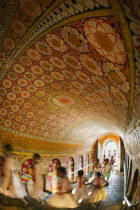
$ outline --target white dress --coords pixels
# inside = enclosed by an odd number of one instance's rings
[[[57,208],[74,208],[78,207],[78,205],[72,193],[62,194],[61,193],[70,191],[72,189],[71,186],[69,179],[66,177],[62,178],[60,178],[59,183],[59,188],[58,192],[52,195],[47,201],[49,205]]]
[[[105,199],[107,196],[107,194],[105,188],[106,187],[102,187],[107,182],[102,178],[95,177],[97,178],[93,179],[92,183],[96,186],[97,186],[97,185],[101,187],[101,188],[93,188],[92,192],[89,198],[89,203],[95,203]]]
[[[76,200],[82,199],[86,199],[88,196],[88,189],[87,185],[84,184],[89,180],[85,177],[81,177],[77,176],[76,181],[77,182],[75,196]]]
[[[25,195],[25,191],[22,186],[20,179],[17,173],[16,174],[14,168],[13,159],[10,157],[9,157],[5,159],[3,166],[3,174],[2,181],[0,189],[0,193],[1,193],[7,196],[17,198],[23,198]]]

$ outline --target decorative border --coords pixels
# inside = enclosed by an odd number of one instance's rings
[[[6,33],[11,22],[11,20],[16,10],[20,0],[11,0],[7,2],[7,4],[8,2],[7,9],[3,15],[1,22],[2,21],[1,25],[2,23],[2,27],[0,29],[0,45],[3,40],[3,38]]]

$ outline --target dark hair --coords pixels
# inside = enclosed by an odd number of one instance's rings
[[[66,175],[66,168],[64,167],[59,167],[57,170],[65,175]]]
[[[37,153],[36,152],[33,156],[34,159],[36,159],[40,160],[41,158],[41,156]]]
[[[13,146],[12,148],[11,144],[7,144],[9,143],[3,145],[3,149],[4,149],[9,152],[12,152],[13,150]]]
[[[99,159],[95,160],[99,162]]]
[[[99,172],[97,172],[97,177],[100,177],[101,175],[101,173]]]
[[[84,173],[83,170],[79,170],[78,172],[78,176],[81,176],[82,177]]]

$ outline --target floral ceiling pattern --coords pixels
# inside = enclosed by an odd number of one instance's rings
[[[120,25],[115,15],[84,18],[85,11],[90,14],[90,9],[95,10],[111,9],[110,4],[106,1],[88,1],[88,3],[81,1],[64,1],[60,1],[60,5],[53,4],[54,1],[28,0],[21,0],[17,7],[10,25],[8,32],[2,41],[2,47],[0,57],[3,75],[0,88],[0,129],[25,138],[29,138],[49,142],[54,142],[76,144],[75,148],[81,148],[81,143],[88,139],[85,149],[89,150],[91,145],[100,132],[91,132],[93,130],[92,124],[97,122],[97,128],[100,129],[99,123],[103,129],[104,127],[104,132],[117,132],[121,134],[125,131],[127,124],[130,96],[130,82],[129,65],[126,50],[126,46]],[[45,32],[37,38],[33,36],[33,42],[26,46],[22,53],[17,47],[21,42],[30,32],[30,27],[34,27],[38,22],[47,12],[53,8],[53,16],[56,12],[66,16],[65,8],[70,15],[66,18],[73,16],[73,20],[59,26],[49,32]],[[82,17],[75,20],[72,8],[80,10],[77,14],[83,13]],[[15,60],[11,54],[19,52]],[[32,150],[31,145],[26,145],[26,149]],[[56,20],[53,24],[54,25],[61,21]],[[10,65],[6,71],[6,65]],[[41,150],[38,145],[36,149]],[[15,146],[20,148],[20,144]],[[50,2],[48,6],[46,2]],[[25,149],[24,145],[21,149]]]

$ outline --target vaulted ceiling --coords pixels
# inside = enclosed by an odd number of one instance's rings
[[[126,17],[120,3],[116,0],[112,1],[102,0],[59,0],[55,1],[33,0],[12,0],[6,1],[0,0],[0,16],[1,20],[0,29],[0,60],[1,74],[0,79],[1,83],[0,90],[0,115],[1,143],[6,142],[12,143],[15,148],[21,150],[30,151],[51,152],[49,153],[59,152],[63,153],[70,152],[78,152],[82,150],[89,151],[94,141],[102,135],[112,132],[117,134],[123,137],[130,119],[133,104],[134,90],[134,66],[133,51],[130,32]],[[129,2],[125,1],[125,5],[129,6]]]

